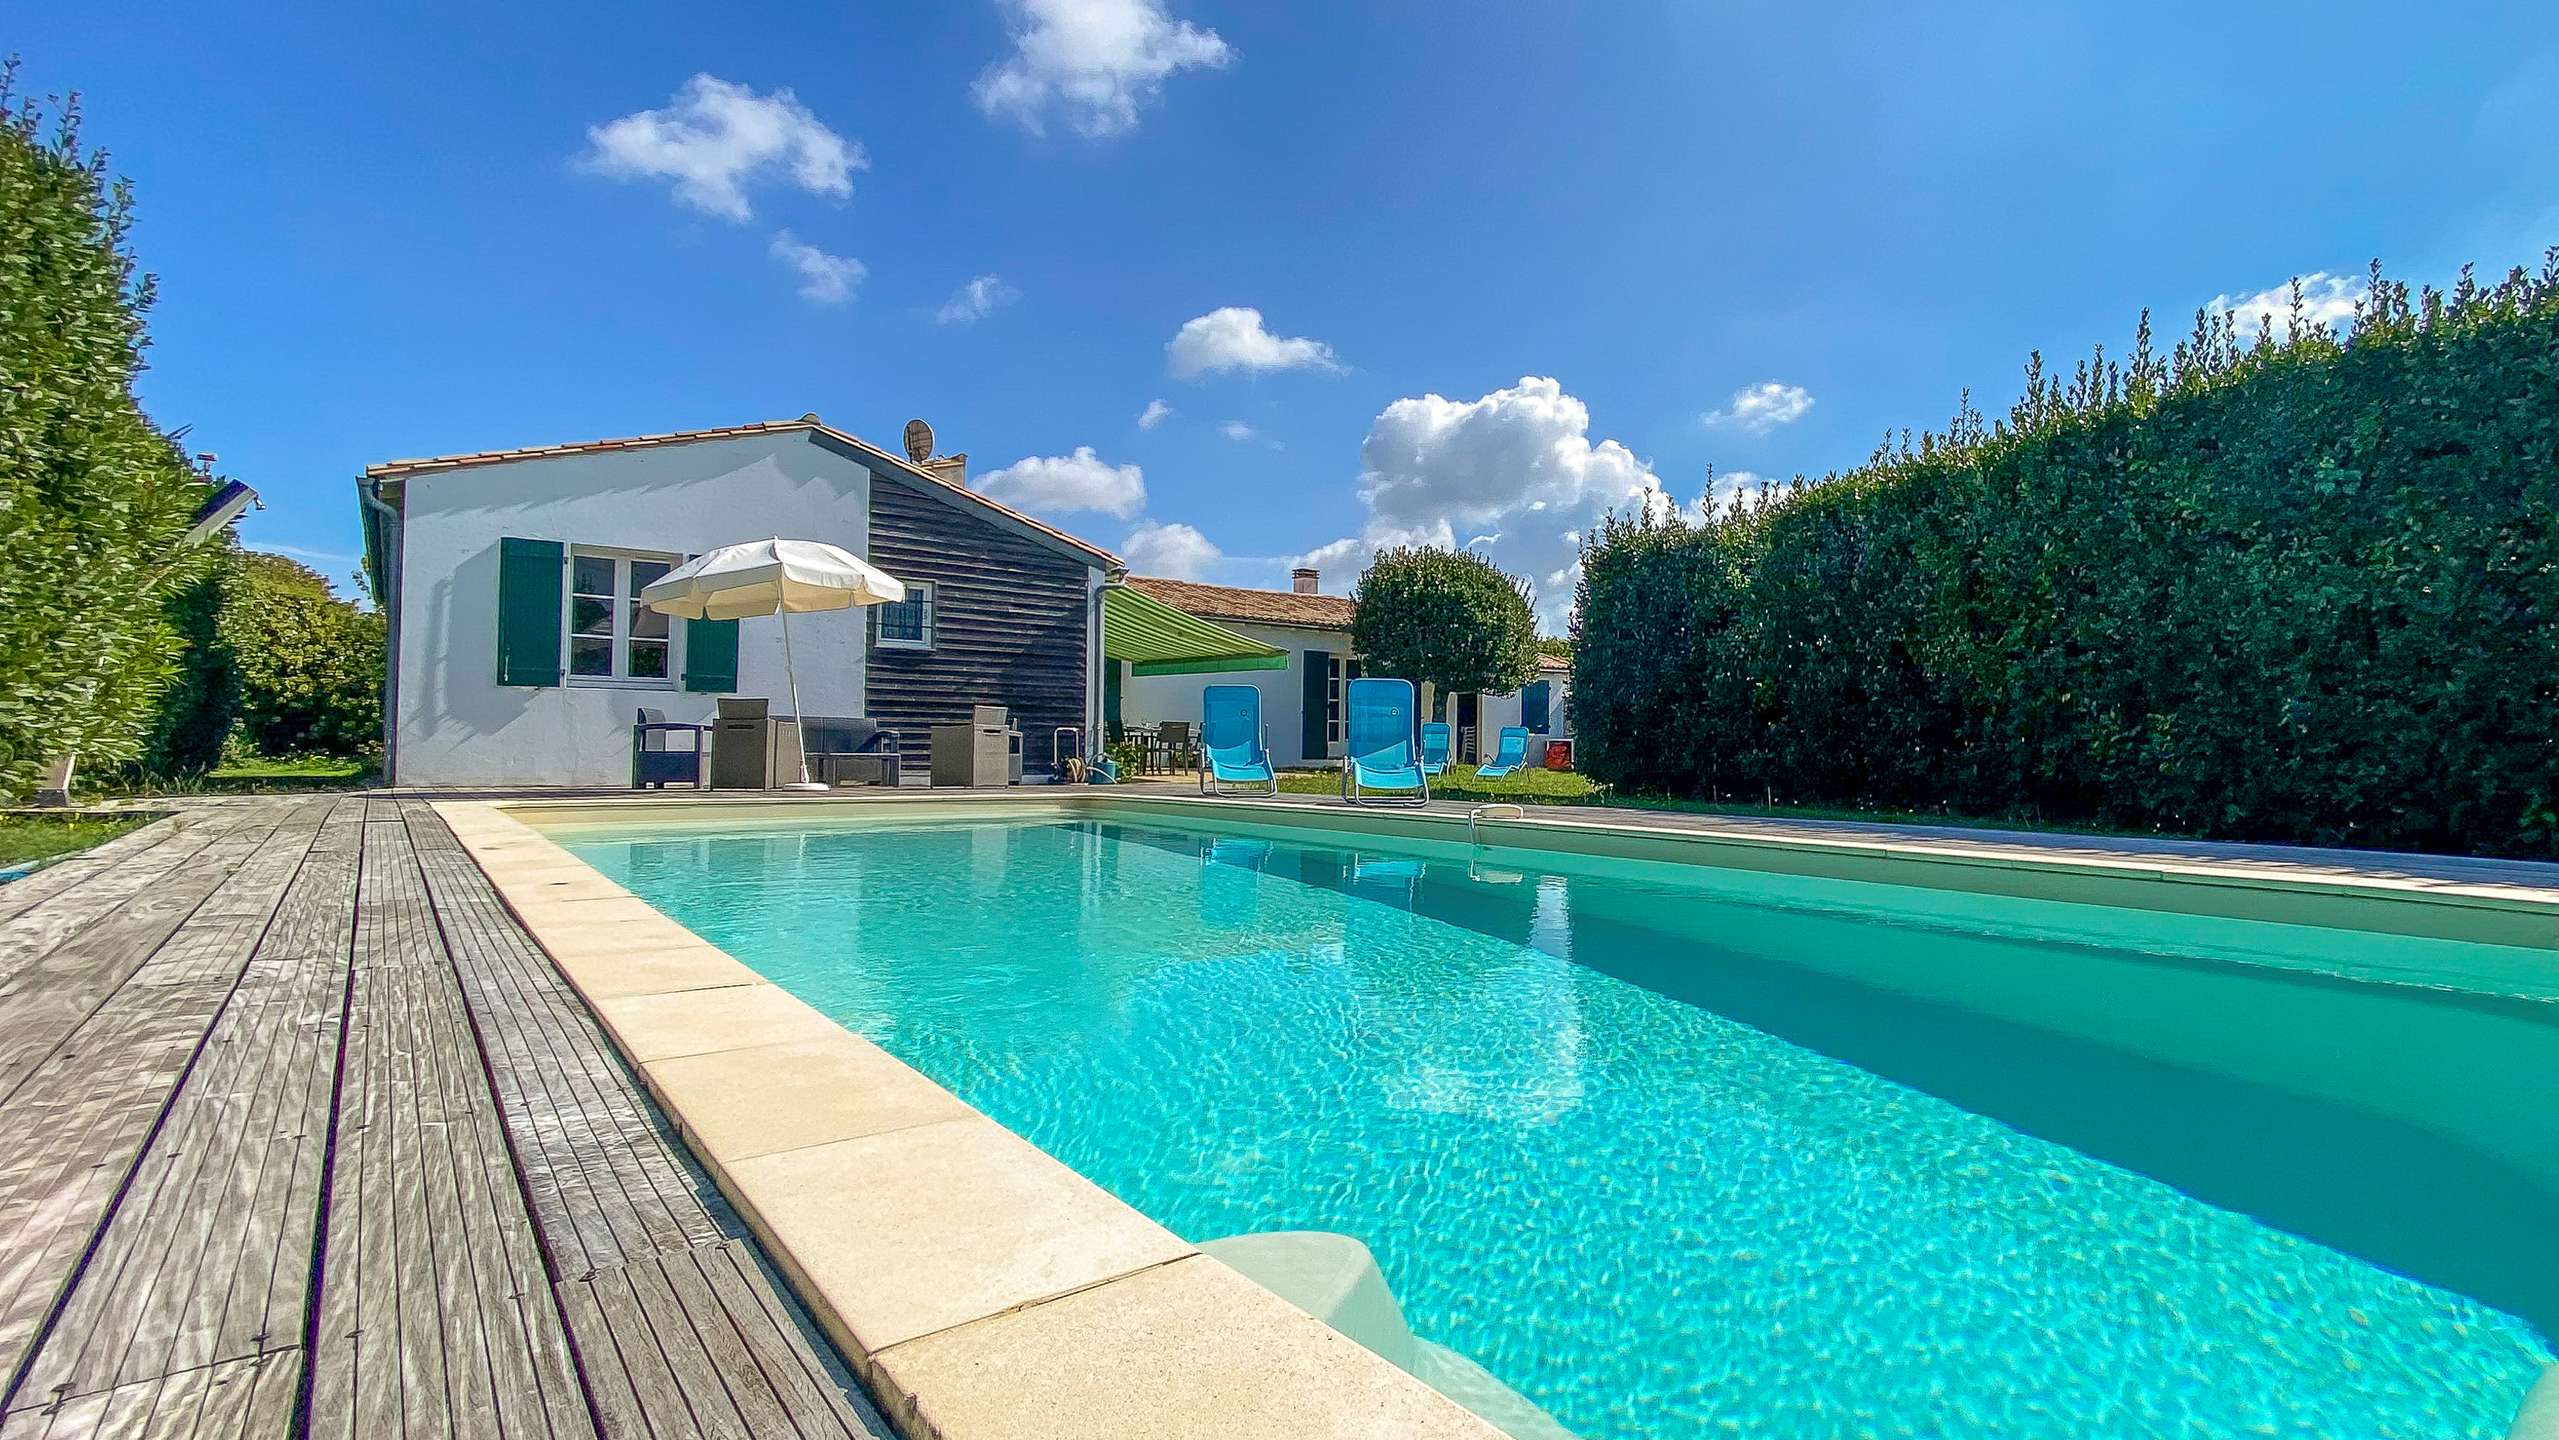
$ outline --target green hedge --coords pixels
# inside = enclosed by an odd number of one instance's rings
[[[2068,383],[2030,363],[2026,393],[2008,419],[1987,428],[1967,406],[1948,434],[1889,444],[1859,470],[1748,499],[1698,525],[1647,517],[1610,522],[1588,547],[1574,635],[1576,735],[1590,772],[1623,787],[1771,802],[1925,810],[2288,842],[2559,855],[2559,249],[2538,273],[2436,295],[2381,280],[2346,338],[2300,322],[2248,344],[2211,316],[2166,358],[2144,341],[2128,361],[2083,361]]]
[[[141,317],[153,298],[150,278],[137,274],[127,244],[132,200],[77,138],[76,105],[64,104],[52,125],[10,90],[11,67],[0,71],[0,797],[29,786],[48,757],[75,752],[89,768],[137,759],[183,642],[167,618],[166,596],[192,583],[213,562],[209,549],[180,543],[208,489],[174,442],[142,413],[132,389],[146,343]]]

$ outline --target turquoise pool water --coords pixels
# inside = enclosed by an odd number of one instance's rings
[[[1863,884],[1457,848],[1332,848],[1297,838],[1076,820],[685,832],[561,831],[562,842],[600,870],[1190,1239],[1283,1228],[1343,1231],[1371,1246],[1417,1334],[1468,1355],[1583,1436],[2503,1436],[2559,1317],[2559,1124],[2545,1090],[2559,1057],[2541,953]],[[2344,977],[2511,979],[2512,995],[2482,998]]]

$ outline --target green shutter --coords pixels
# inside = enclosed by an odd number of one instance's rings
[[[1551,721],[1551,688],[1549,682],[1540,680],[1531,683],[1522,692],[1522,728],[1535,733],[1542,733],[1548,731]]]
[[[561,684],[565,547],[559,542],[506,537],[501,540],[498,597],[498,684],[509,686],[549,687]]]
[[[1310,763],[1323,761],[1327,756],[1326,721],[1329,652],[1318,650],[1303,651],[1301,723],[1302,757]]]
[[[736,691],[738,672],[739,621],[692,619],[685,622],[685,663],[680,685],[686,691],[727,693]]]

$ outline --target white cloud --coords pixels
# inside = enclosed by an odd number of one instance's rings
[[[829,129],[786,88],[760,96],[748,87],[697,73],[664,109],[644,110],[589,128],[590,149],[583,158],[589,167],[614,177],[672,179],[676,200],[693,208],[740,223],[752,216],[746,190],[755,183],[780,182],[817,195],[843,199],[851,194],[851,172],[869,165],[864,148]]]
[[[1748,470],[1717,471],[1708,488],[1680,510],[1681,517],[1693,523],[1701,522],[1730,507],[1735,498],[1752,494],[1770,483],[1765,476]]]
[[[1816,403],[1808,391],[1801,386],[1770,380],[1747,386],[1735,392],[1726,408],[1708,412],[1701,419],[1710,426],[1731,426],[1755,435],[1798,420]]]
[[[939,324],[973,323],[1021,297],[1019,290],[992,274],[983,274],[972,279],[959,288],[940,308],[935,317]]]
[[[1310,368],[1331,371],[1339,369],[1330,346],[1312,338],[1275,336],[1265,328],[1261,312],[1251,307],[1222,307],[1185,322],[1175,337],[1166,344],[1169,372],[1177,379],[1191,379],[1228,370],[1262,371]]]
[[[2352,324],[2357,305],[2368,292],[2368,277],[2333,275],[2323,271],[2301,276],[2305,322],[2339,331]],[[2208,308],[2214,313],[2231,315],[2242,344],[2254,344],[2262,322],[2269,323],[2278,340],[2288,332],[2293,292],[2289,283],[2242,297],[2215,295]]]
[[[989,117],[1013,120],[1035,135],[1043,133],[1049,113],[1060,112],[1074,130],[1091,137],[1107,137],[1135,128],[1141,103],[1157,98],[1167,77],[1187,68],[1223,68],[1233,57],[1233,51],[1215,32],[1172,19],[1161,0],[1003,0],[1016,53],[984,70],[972,86],[976,103]]]
[[[1222,550],[1198,530],[1185,523],[1141,522],[1122,543],[1118,551],[1134,573],[1181,579],[1199,579],[1224,558]]]
[[[1032,514],[1049,515],[1073,512],[1095,512],[1124,519],[1136,516],[1145,504],[1146,492],[1141,467],[1133,464],[1114,466],[1100,459],[1091,446],[1080,446],[1069,456],[1029,457],[981,476],[974,487],[992,498]]]
[[[865,265],[859,259],[831,255],[801,241],[788,229],[775,233],[769,252],[798,272],[801,282],[798,293],[804,298],[819,304],[839,304],[851,298],[854,290],[867,273]]]
[[[1248,442],[1259,438],[1259,433],[1251,424],[1238,420],[1229,420],[1219,425],[1219,432],[1227,440],[1239,442]]]
[[[1163,400],[1159,398],[1151,401],[1139,415],[1136,422],[1141,431],[1150,431],[1156,428],[1173,414],[1173,407]]]
[[[1617,440],[1590,440],[1588,408],[1551,378],[1525,377],[1516,384],[1467,402],[1433,394],[1396,400],[1378,415],[1362,447],[1362,494],[1370,510],[1360,532],[1291,559],[1293,563],[1331,570],[1363,570],[1376,550],[1395,545],[1469,546],[1529,582],[1541,624],[1554,634],[1566,621],[1579,575],[1581,539],[1607,514],[1647,510],[1660,515],[1672,506],[1652,468]]]

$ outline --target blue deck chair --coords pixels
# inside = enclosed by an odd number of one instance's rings
[[[1497,779],[1509,775],[1526,762],[1529,738],[1527,729],[1517,726],[1506,726],[1500,730],[1497,750],[1492,759],[1479,767],[1476,772],[1476,779]]]
[[[1411,680],[1362,676],[1346,686],[1346,753],[1342,773],[1343,798],[1350,803],[1420,805],[1429,803],[1427,779],[1413,739],[1417,697]],[[1370,790],[1392,792],[1392,798],[1378,799],[1362,794]]]
[[[1226,784],[1266,786],[1271,796],[1279,793],[1264,737],[1260,690],[1252,685],[1225,684],[1204,686],[1202,720],[1199,735],[1201,793],[1224,794]]]
[[[1438,775],[1445,772],[1449,764],[1452,748],[1452,733],[1450,724],[1430,721],[1421,727],[1422,767],[1426,775]]]

